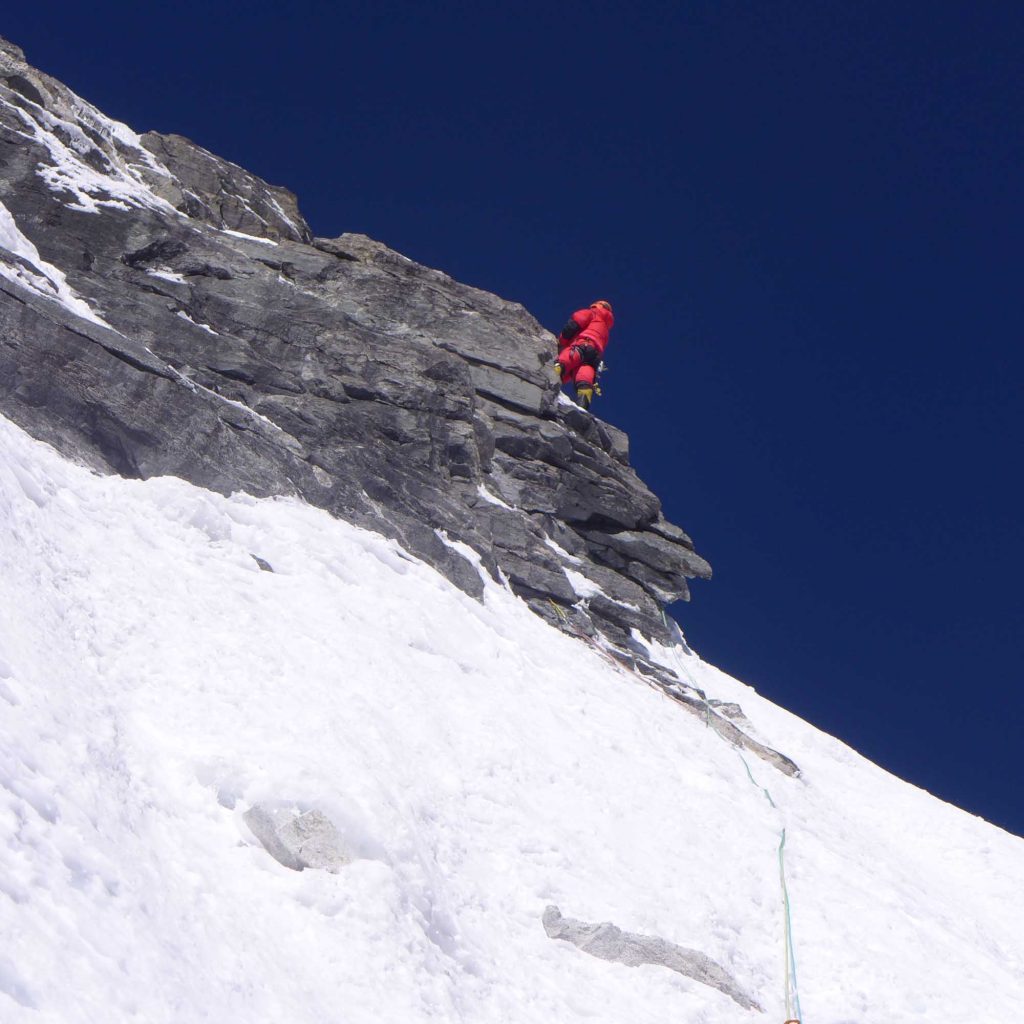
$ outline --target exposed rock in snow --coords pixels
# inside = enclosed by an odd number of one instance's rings
[[[716,700],[708,700],[709,706],[722,715],[730,719],[745,721],[745,716],[739,704],[732,702],[727,702]]]
[[[336,873],[352,859],[332,821],[321,811],[314,809],[303,811],[290,805],[256,804],[243,814],[244,821],[271,856],[284,866],[299,871],[309,868],[322,869]]]
[[[549,937],[570,942],[591,956],[633,967],[649,964],[665,967],[723,992],[745,1009],[761,1011],[761,1007],[742,991],[730,974],[703,953],[673,944],[661,938],[625,932],[611,923],[592,924],[564,917],[557,906],[549,905],[543,913],[543,925]]]

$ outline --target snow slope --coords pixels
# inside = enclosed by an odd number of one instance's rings
[[[751,761],[754,786],[739,755],[696,718],[589,648],[551,629],[493,581],[479,605],[391,543],[292,500],[221,497],[169,478],[139,482],[91,475],[0,419],[0,1020],[7,1022],[288,1022],[728,1022],[784,1019],[782,914],[776,849],[783,824],[804,1024],[1016,1024],[1024,974],[1024,842],[906,785],[695,657],[661,651],[716,699],[740,701],[758,736],[800,763],[804,777],[793,780]],[[767,1012],[743,1011],[721,993],[660,967],[610,964],[545,936],[540,916],[548,903],[577,919],[603,921],[701,950],[721,963]],[[288,800],[330,815],[357,858],[339,873],[289,871],[266,854],[241,819],[256,800]],[[251,554],[267,560],[276,572],[260,572]]]

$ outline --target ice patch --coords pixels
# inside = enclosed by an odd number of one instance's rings
[[[147,268],[146,272],[151,276],[156,277],[174,283],[183,284],[187,284],[186,278],[179,273],[166,268]]]
[[[489,503],[511,511],[515,511],[512,507],[499,497],[480,484],[478,487],[478,492],[479,496]]]
[[[561,558],[574,564],[582,564],[582,560],[568,552],[550,537],[545,535],[544,541],[545,545],[555,551]]]
[[[484,584],[493,584],[493,580],[484,568],[480,554],[469,545],[463,542],[452,540],[443,529],[435,529],[435,533],[447,547],[455,551],[472,564],[476,570]]]
[[[301,237],[302,233],[298,226],[285,212],[274,196],[268,193],[266,197],[267,201],[271,204],[278,215],[296,234]]]
[[[581,573],[563,566],[562,570],[566,576],[577,597],[585,602],[599,595],[610,603],[634,612],[639,612],[639,607],[635,604],[611,597],[596,583]],[[565,553],[571,561],[579,562],[580,561]]]
[[[574,570],[563,567],[563,571],[577,597],[585,600],[598,596],[608,597],[602,588],[597,584],[582,574]]]
[[[226,234],[249,241],[256,242],[265,245],[277,247],[279,243],[273,240],[244,233],[236,230],[228,229],[220,229],[222,233]],[[290,224],[293,223],[287,218],[283,218]]]
[[[74,315],[104,327],[110,327],[68,284],[64,272],[43,260],[34,244],[21,232],[6,205],[0,202],[0,246],[17,258],[13,261],[0,261],[0,276],[25,287],[39,295],[57,302]]]
[[[183,310],[179,310],[176,315],[197,327],[214,336],[220,336],[210,325],[196,321]]]
[[[166,364],[181,384],[194,392],[200,391],[224,403],[243,411],[251,417],[261,420],[269,426],[278,431],[282,429],[270,419],[254,410],[241,401],[230,399],[199,383],[189,376],[169,364]],[[206,325],[195,324],[204,328]],[[184,317],[192,322],[191,318]]]
[[[125,125],[108,118],[89,104],[69,93],[70,119],[63,118],[53,111],[33,105],[30,113],[0,98],[1,102],[18,116],[26,130],[18,134],[46,148],[50,163],[39,164],[37,173],[53,192],[71,197],[68,207],[85,212],[96,213],[102,208],[128,209],[133,206],[147,206],[175,216],[183,216],[170,203],[154,194],[139,169],[140,163],[153,173],[170,178],[169,172],[142,146],[141,139]],[[102,153],[81,127],[85,124],[98,134],[119,143],[121,148],[112,145],[110,152]],[[84,157],[100,153],[105,166],[102,173],[86,163]],[[137,163],[126,160],[123,149],[132,150]]]

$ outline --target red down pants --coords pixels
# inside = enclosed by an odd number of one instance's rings
[[[558,360],[562,367],[562,383],[572,383],[577,386],[594,386],[597,368],[601,359],[601,354],[594,345],[576,343],[567,345],[559,351]]]

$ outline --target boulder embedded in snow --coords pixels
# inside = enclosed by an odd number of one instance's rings
[[[762,1011],[761,1007],[741,990],[730,974],[703,953],[673,944],[659,937],[626,932],[609,922],[593,924],[563,917],[558,907],[551,905],[546,908],[542,918],[545,930],[550,938],[570,942],[591,956],[633,967],[648,964],[662,966],[723,992],[745,1009]]]
[[[325,814],[315,809],[303,812],[293,806],[277,806],[266,804],[256,804],[243,815],[245,823],[271,856],[284,866],[297,871],[307,868],[317,868],[336,873],[352,859],[335,826]]]

